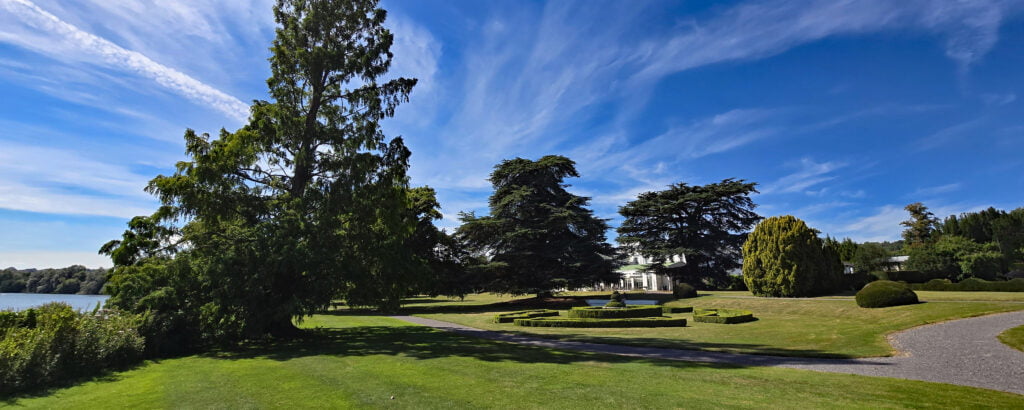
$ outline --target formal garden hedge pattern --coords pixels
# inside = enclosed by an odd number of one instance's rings
[[[991,281],[975,278],[969,278],[955,284],[947,279],[934,279],[922,284],[909,284],[911,290],[936,291],[981,291],[1004,292],[1024,292],[1024,278],[1017,278],[1007,281]]]
[[[560,311],[547,309],[541,309],[539,310],[528,310],[503,313],[495,315],[493,322],[496,323],[512,323],[516,319],[520,319],[540,317],[558,316]]]
[[[731,324],[749,322],[754,320],[753,312],[747,310],[733,309],[724,309],[711,308],[707,309],[694,309],[693,312],[694,321],[704,323]]]
[[[583,307],[573,307],[567,313],[567,318],[586,319],[613,319],[630,318],[657,317],[663,315],[663,307],[659,305],[650,305],[638,306],[634,305],[621,308]]]
[[[597,319],[575,318],[547,318],[515,319],[514,325],[529,327],[555,327],[578,328],[618,328],[641,327],[686,327],[687,320],[683,318],[653,317],[637,317],[633,318]]]
[[[855,297],[857,305],[864,308],[877,308],[904,305],[920,303],[918,297],[906,284],[898,282],[879,280],[868,284],[862,289],[856,293]]]

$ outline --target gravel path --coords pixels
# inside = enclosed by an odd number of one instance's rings
[[[412,316],[392,316],[398,319],[443,330],[486,339],[543,347],[659,359],[722,363],[746,366],[767,366],[939,382],[998,390],[1024,395],[1024,354],[997,341],[997,335],[1008,328],[1024,325],[1024,310],[946,322],[914,328],[891,335],[890,340],[900,354],[892,357],[853,359],[825,359],[786,357],[627,346],[556,340],[510,334],[473,328],[453,323]]]

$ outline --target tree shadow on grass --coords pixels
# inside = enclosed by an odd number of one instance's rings
[[[453,357],[464,357],[487,362],[499,362],[565,364],[588,362],[615,363],[643,363],[681,368],[719,368],[723,369],[784,364],[813,364],[833,361],[820,358],[830,354],[811,350],[784,350],[785,354],[804,357],[742,356],[740,360],[719,362],[672,360],[672,350],[640,347],[652,358],[557,348],[540,345],[516,343],[515,338],[524,336],[489,331],[455,332],[444,331],[424,326],[364,326],[347,328],[321,328],[309,331],[306,338],[252,347],[240,350],[209,353],[206,357],[228,360],[263,358],[282,361],[319,356],[355,357],[380,355],[409,357],[418,360],[426,360]],[[784,352],[779,349],[750,344],[730,343],[701,343],[692,345],[705,350],[754,350]],[[611,346],[629,355],[634,347],[622,346],[621,339],[589,337],[587,343],[614,342],[621,346]],[[722,354],[714,352],[689,352],[705,358]],[[635,339],[636,344],[655,343],[658,339]],[[525,339],[535,339],[533,334]]]

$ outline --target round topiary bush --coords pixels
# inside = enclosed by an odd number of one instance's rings
[[[621,308],[627,306],[624,302],[622,294],[617,291],[613,291],[608,302],[603,307]]]
[[[676,283],[673,288],[673,295],[676,299],[680,299],[697,297],[698,295],[696,288],[691,285],[687,283]]]
[[[902,305],[914,304],[919,303],[917,294],[910,289],[904,284],[898,282],[879,280],[868,284],[855,295],[858,306],[865,308],[877,308]]]

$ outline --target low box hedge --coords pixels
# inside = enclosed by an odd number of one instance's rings
[[[685,313],[694,311],[692,306],[663,306],[663,314],[681,313]]]
[[[560,311],[554,310],[543,309],[541,310],[528,310],[503,313],[495,315],[493,322],[496,323],[511,323],[517,319],[558,316]]]
[[[634,305],[621,308],[617,308],[609,309],[601,307],[573,307],[567,313],[567,318],[584,319],[613,319],[630,318],[653,317],[660,317],[663,313],[663,307],[660,305]]]
[[[730,324],[749,322],[754,320],[753,312],[747,310],[731,309],[693,309],[694,321],[705,323]]]
[[[686,327],[687,319],[679,318],[655,317],[642,317],[640,318],[598,319],[566,318],[540,318],[518,319],[514,321],[514,325],[529,327],[554,327],[577,328],[618,328],[641,327]]]
[[[945,279],[933,279],[923,284],[909,284],[911,290],[936,291],[981,291],[1004,292],[1024,292],[1024,278],[1017,278],[1006,281],[989,281],[977,278],[969,278],[957,283],[953,283]]]

